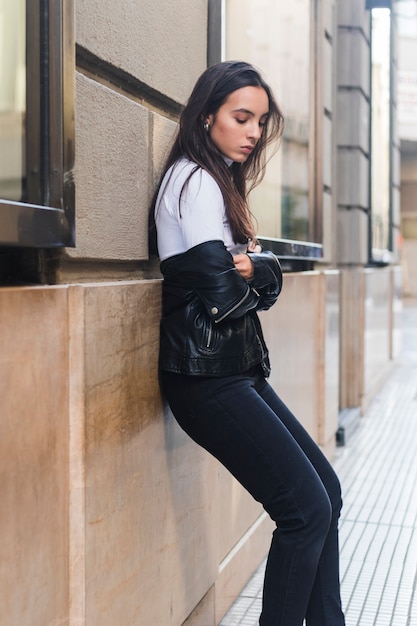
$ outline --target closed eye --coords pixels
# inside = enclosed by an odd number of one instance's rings
[[[236,122],[241,125],[245,124],[248,120],[247,119],[241,120],[243,119],[236,118]],[[264,121],[259,121],[259,127],[264,128],[267,124],[267,120],[262,120]]]

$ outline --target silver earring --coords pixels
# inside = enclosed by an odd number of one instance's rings
[[[209,131],[210,125],[208,121],[207,119],[203,125],[203,129],[207,132]]]

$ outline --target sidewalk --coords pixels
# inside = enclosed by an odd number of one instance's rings
[[[405,300],[403,313],[404,329],[403,352],[391,376],[364,415],[360,426],[345,447],[339,449],[334,465],[342,484],[344,504],[340,526],[340,552],[342,599],[346,617],[346,626],[417,626],[417,303]],[[263,562],[219,626],[257,626],[260,612],[264,566]]]

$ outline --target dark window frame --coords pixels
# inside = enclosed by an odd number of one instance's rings
[[[27,0],[26,5],[26,183],[26,201],[18,202],[0,199],[0,246],[9,247],[52,248],[75,245],[75,196],[73,175],[74,159],[74,92],[75,70],[74,11],[73,0]]]

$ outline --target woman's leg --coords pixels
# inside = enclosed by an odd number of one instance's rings
[[[306,615],[320,559],[332,521],[331,501],[318,473],[290,430],[289,425],[301,438],[302,428],[284,407],[272,390],[259,376],[233,376],[216,379],[184,376],[163,373],[161,381],[165,395],[178,422],[191,437],[220,460],[255,498],[260,501],[278,526],[274,534],[267,567],[261,624],[265,626],[301,626]],[[331,622],[332,626],[343,626],[343,617],[341,613]],[[278,408],[285,413],[282,419]],[[328,626],[324,620],[320,626]]]
[[[340,485],[339,481],[332,467],[318,447],[305,430],[265,380],[259,380],[257,386],[258,392],[279,417],[314,466],[327,492],[331,503],[332,515],[330,526],[320,557],[306,614],[306,626],[326,626],[341,625],[345,623],[341,606],[339,572],[338,522],[342,503]]]

